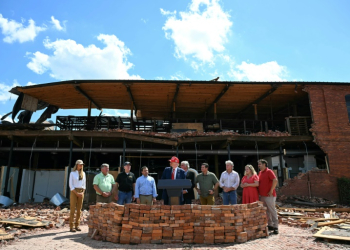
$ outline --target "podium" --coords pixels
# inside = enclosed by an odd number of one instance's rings
[[[191,180],[187,179],[177,179],[173,180],[169,179],[160,179],[162,180],[158,180],[158,186],[157,184],[158,189],[166,189],[169,199],[170,205],[177,205],[181,204],[180,199],[182,196],[182,190],[184,189],[191,188]]]

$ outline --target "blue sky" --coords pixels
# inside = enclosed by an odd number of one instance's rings
[[[16,97],[7,92],[12,87],[76,79],[177,79],[209,80],[219,76],[220,80],[271,81],[335,81],[349,82],[350,76],[349,64],[350,58],[350,30],[349,1],[343,0],[325,1],[321,0],[299,1],[253,1],[224,0],[160,1],[122,0],[104,1],[43,1],[1,0],[0,8],[0,116],[12,110]],[[60,110],[56,115],[85,115],[86,111]],[[104,110],[105,115],[114,115],[126,113],[119,110]],[[39,110],[32,119],[34,121],[41,115]],[[94,110],[92,114],[96,115],[100,111]]]

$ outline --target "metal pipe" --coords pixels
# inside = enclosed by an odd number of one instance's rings
[[[228,142],[227,146],[228,160],[231,160],[231,156],[230,158],[231,154],[230,145]]]
[[[71,148],[59,148],[53,147],[49,148],[45,147],[38,147],[33,149],[33,152],[69,152]],[[148,153],[169,154],[176,155],[176,149],[142,149],[142,152],[146,154]],[[95,153],[122,153],[124,148],[92,148],[91,151]],[[197,153],[203,154],[214,155],[227,155],[229,151],[225,150],[197,150]],[[230,150],[230,155],[256,155],[256,150]],[[259,150],[259,155],[279,155],[281,151],[277,150]],[[306,151],[302,150],[286,150],[286,155],[304,155]],[[31,147],[15,147],[12,151],[21,152],[26,152],[31,151]],[[127,153],[140,153],[140,149],[136,148],[126,148],[125,151]],[[73,152],[78,152],[80,153],[84,152],[88,152],[91,150],[88,148],[73,148]],[[196,150],[179,150],[179,154],[196,154]],[[320,150],[309,150],[308,154],[324,154],[324,152]],[[9,151],[11,147],[1,147],[0,151]]]

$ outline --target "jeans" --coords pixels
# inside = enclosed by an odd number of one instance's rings
[[[120,205],[122,205],[126,204],[131,203],[132,197],[132,191],[127,192],[119,191],[118,195],[118,199],[117,203]]]
[[[237,199],[236,190],[234,190],[230,192],[223,192],[223,205],[229,205],[231,202],[231,205],[237,204]]]

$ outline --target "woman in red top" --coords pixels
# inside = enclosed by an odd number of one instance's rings
[[[241,186],[243,189],[242,204],[246,204],[255,202],[259,200],[258,190],[259,182],[259,178],[253,166],[251,165],[246,165],[245,168],[245,175],[242,179],[241,184]]]

